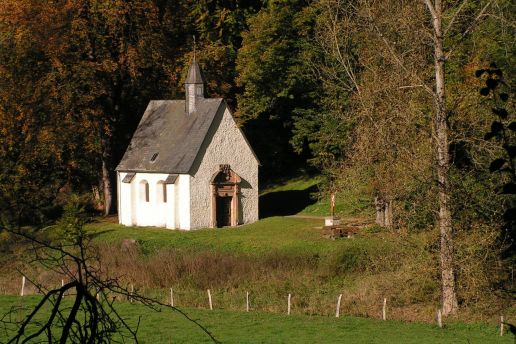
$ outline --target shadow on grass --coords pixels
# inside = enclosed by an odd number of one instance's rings
[[[265,218],[275,216],[284,216],[297,214],[310,205],[314,204],[317,200],[310,195],[318,190],[316,185],[315,185],[303,190],[295,190],[272,192],[260,196],[259,201],[260,207],[259,212],[260,218]]]
[[[108,229],[104,230],[101,230],[93,232],[88,232],[87,234],[89,239],[94,239],[102,235],[110,232],[114,232],[114,230],[112,229]]]

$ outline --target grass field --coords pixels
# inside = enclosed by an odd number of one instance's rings
[[[315,177],[299,176],[275,184],[267,187],[260,192],[260,205],[261,209],[260,214],[262,218],[272,215],[289,215],[298,214],[322,216],[328,216],[330,213],[330,206],[329,195],[321,192],[319,187],[322,183],[322,178],[317,176]],[[374,214],[372,200],[361,195],[352,194],[349,190],[336,193],[336,198],[335,211],[338,216],[353,216],[372,217]]]
[[[416,323],[404,323],[396,321],[384,321],[352,317],[343,317],[339,318],[319,316],[293,315],[277,315],[254,312],[247,313],[218,310],[213,311],[194,309],[184,309],[191,317],[197,320],[205,327],[222,343],[390,343],[513,343],[514,339],[509,335],[500,338],[498,327],[493,326],[455,323],[449,324],[443,329],[431,325]],[[140,343],[209,343],[210,339],[194,324],[169,309],[162,309],[162,312],[154,312],[140,305],[120,303],[117,310],[126,315],[129,323],[134,325],[140,315],[141,319],[139,334]],[[0,314],[4,314],[11,306],[23,306],[29,309],[40,299],[36,296],[23,298],[3,295],[0,299]],[[4,332],[0,330],[0,342],[5,342],[8,338]]]
[[[197,230],[193,231],[178,231],[156,228],[128,227],[107,222],[99,221],[88,225],[87,228],[99,241],[115,242],[125,239],[137,239],[147,252],[162,248],[173,248],[177,250],[185,249],[198,251],[209,250],[215,250],[223,252],[237,252],[249,254],[255,253],[260,254],[276,251],[295,254],[328,254],[332,252],[354,246],[366,247],[385,243],[385,239],[380,235],[370,235],[366,237],[358,237],[353,240],[345,240],[333,241],[322,238],[320,227],[324,224],[322,219],[310,219],[286,217],[270,217],[255,223],[234,228]]]

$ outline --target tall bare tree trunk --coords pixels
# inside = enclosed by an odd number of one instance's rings
[[[448,126],[446,113],[445,96],[445,56],[443,50],[442,15],[442,5],[441,0],[435,0],[433,6],[429,0],[424,0],[432,16],[433,28],[434,28],[435,68],[435,130],[437,145],[437,166],[439,189],[439,217],[440,239],[440,255],[441,271],[442,293],[442,311],[443,315],[448,315],[456,313],[458,306],[456,295],[454,269],[452,228],[451,215],[449,207],[450,196],[449,191],[449,169],[450,165],[448,139]]]
[[[102,179],[104,198],[104,215],[108,215],[112,214],[115,208],[114,205],[115,197],[113,196],[114,192],[113,188],[114,184],[111,177],[111,172],[109,169],[107,161],[103,159],[102,164]]]
[[[108,215],[113,214],[116,208],[116,189],[115,191],[116,179],[113,164],[113,158],[111,148],[111,143],[109,137],[107,137],[102,130],[101,136],[103,148],[102,157],[102,182],[104,201],[104,215]]]

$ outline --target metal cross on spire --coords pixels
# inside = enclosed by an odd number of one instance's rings
[[[193,36],[193,56],[195,62],[196,59],[196,38],[194,34]]]

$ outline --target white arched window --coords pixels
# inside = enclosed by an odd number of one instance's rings
[[[156,191],[157,199],[158,203],[167,203],[167,192],[166,185],[164,181],[159,181],[157,184],[157,193]]]
[[[142,180],[140,183],[139,193],[140,195],[140,200],[142,201],[149,202],[149,185],[147,181],[146,180]]]

